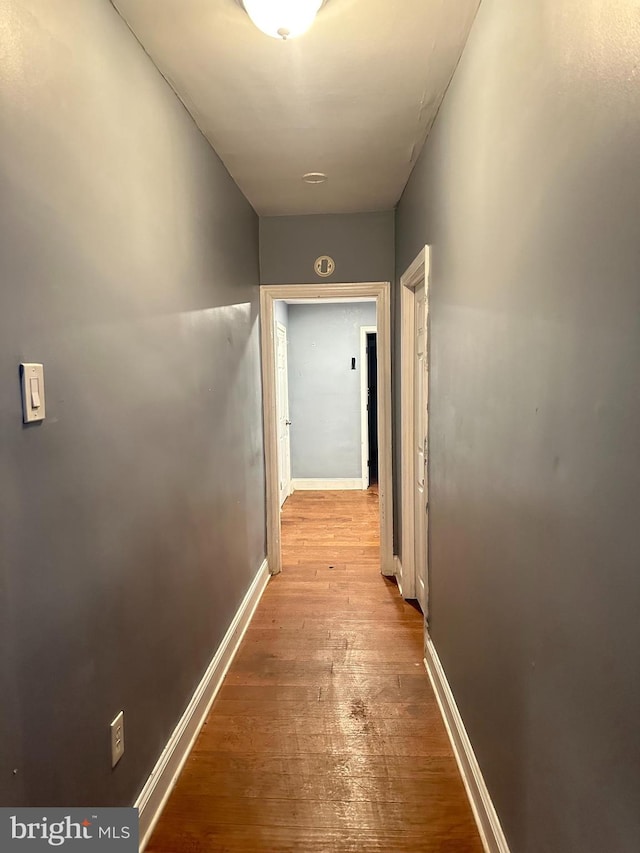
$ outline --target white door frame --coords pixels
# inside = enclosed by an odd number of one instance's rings
[[[279,480],[286,486],[284,500],[282,498],[282,486],[280,489],[279,501],[281,506],[292,491],[291,480],[290,433],[286,438],[286,444],[287,452],[284,459],[279,459]],[[287,327],[280,322],[276,322],[276,335],[284,331],[284,339],[285,385],[287,389],[287,398],[284,402],[285,410],[285,430],[289,428],[288,374],[288,354],[287,350],[288,342]],[[278,430],[278,446],[281,447],[280,439],[282,439]],[[282,402],[277,400],[277,403]]]
[[[368,489],[370,472],[368,467],[369,457],[368,414],[368,367],[367,344],[367,334],[377,332],[377,326],[360,326],[360,379],[361,401],[361,444],[362,488],[364,490]]]
[[[405,599],[415,599],[417,586],[414,553],[415,529],[414,510],[414,395],[415,321],[415,290],[424,280],[427,305],[429,297],[430,261],[430,247],[426,245],[401,277],[401,479],[401,500],[402,514],[401,537],[401,554],[396,567],[396,574],[401,593]],[[427,532],[427,576],[425,580],[425,618],[427,618],[429,597],[428,578],[429,536]],[[430,367],[430,321],[427,322],[427,363]],[[428,490],[429,457],[427,457],[426,486]]]
[[[277,574],[282,570],[278,467],[275,344],[274,301],[280,299],[343,299],[367,297],[375,299],[377,312],[378,382],[379,495],[380,521],[380,558],[382,575],[394,575],[393,543],[392,467],[391,360],[390,282],[370,283],[267,285],[260,286],[260,313],[263,395],[264,444],[265,452],[267,535],[267,556],[270,573]]]

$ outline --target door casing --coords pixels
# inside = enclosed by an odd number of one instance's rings
[[[291,471],[290,448],[289,417],[287,364],[288,366],[287,339],[287,327],[280,323],[276,323],[276,366],[278,370],[278,348],[282,345],[282,355],[284,363],[284,376],[281,390],[284,390],[284,401],[277,393],[278,413],[278,445],[280,507],[291,493]],[[284,446],[284,453],[281,452]]]
[[[426,605],[425,599],[427,566],[428,504],[428,482],[426,474],[428,462],[427,432],[428,428],[428,367],[426,346],[428,342],[427,337],[428,307],[426,299],[426,286],[424,280],[419,282],[414,292],[414,315],[415,319],[414,352],[414,449],[414,556],[416,591],[416,598],[424,613]]]
[[[402,514],[400,555],[396,565],[396,577],[404,599],[416,599],[417,582],[414,552],[415,533],[414,458],[414,435],[415,383],[414,379],[415,337],[415,290],[424,281],[428,312],[430,276],[430,246],[425,246],[401,277],[401,483],[401,506]],[[425,619],[428,619],[429,597],[428,572],[429,560],[429,534],[427,526],[427,556],[425,582],[424,605]],[[428,369],[430,364],[430,314],[428,313],[426,333],[426,354]],[[427,455],[425,486],[429,495],[429,455]],[[430,444],[427,439],[427,453]]]
[[[387,576],[394,576],[393,532],[391,371],[390,282],[365,283],[276,285],[260,286],[260,311],[266,492],[267,540],[267,559],[271,574],[278,574],[282,569],[277,440],[278,436],[277,411],[274,300],[317,299],[347,300],[362,297],[375,299],[377,318],[376,324],[378,353],[378,416],[379,472],[380,555],[381,573]]]

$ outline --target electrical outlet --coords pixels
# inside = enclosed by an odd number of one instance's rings
[[[111,742],[111,749],[112,767],[115,767],[124,753],[124,713],[122,710],[110,724]]]

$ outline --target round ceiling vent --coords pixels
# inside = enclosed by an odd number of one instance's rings
[[[317,172],[310,172],[303,175],[303,181],[310,184],[318,184],[323,183],[327,180],[327,176],[325,173]]]
[[[314,269],[317,275],[321,277],[329,277],[335,270],[335,261],[329,256],[325,255],[317,258],[314,264]]]

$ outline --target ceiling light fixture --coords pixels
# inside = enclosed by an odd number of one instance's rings
[[[327,179],[327,175],[323,173],[319,172],[310,172],[303,175],[303,181],[310,184],[317,184],[324,183]]]
[[[317,13],[323,4],[324,0],[242,0],[244,8],[256,27],[267,35],[284,40],[298,36],[307,31],[312,25]]]

